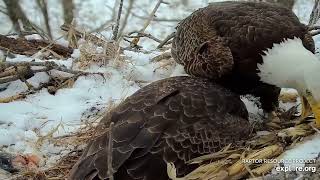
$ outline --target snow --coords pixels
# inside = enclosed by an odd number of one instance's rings
[[[318,134],[317,134],[313,136],[311,140],[304,141],[303,143],[299,144],[292,149],[285,152],[282,158],[283,159],[287,160],[288,161],[284,163],[285,166],[293,168],[300,167],[304,167],[306,160],[315,160],[317,159],[319,155],[320,143],[320,135]],[[290,162],[292,161],[298,161],[298,163]]]
[[[157,62],[151,62],[151,59],[164,52],[155,50],[158,43],[146,38],[141,38],[139,44],[151,53],[141,53],[129,51],[124,51],[125,58],[123,66],[117,67],[115,60],[110,60],[106,66],[102,67],[95,65],[84,71],[104,73],[104,79],[99,75],[80,76],[72,87],[60,89],[53,95],[49,93],[47,89],[43,89],[21,100],[0,104],[0,144],[2,151],[20,154],[32,153],[44,158],[42,162],[43,166],[50,165],[75,147],[70,145],[60,146],[46,141],[39,145],[37,143],[40,138],[57,129],[53,134],[54,137],[66,135],[77,131],[87,121],[92,120],[86,118],[92,108],[96,108],[100,111],[104,111],[116,104],[136,91],[142,86],[159,79],[173,76],[186,75],[182,66],[168,60]],[[88,31],[95,30],[110,19],[115,1],[93,0],[82,1],[75,0],[76,6],[76,23],[79,28]],[[181,19],[195,10],[208,4],[209,0],[189,1],[188,5],[184,6],[177,0],[172,0],[169,5],[162,4],[156,14],[156,18]],[[314,136],[312,139],[287,152],[284,158],[288,159],[315,158],[320,148],[319,136]],[[53,0],[48,1],[50,21],[54,38],[60,38],[63,34],[59,27],[63,22],[63,18],[61,4]],[[178,21],[169,22],[155,21],[145,31],[162,40],[173,31]],[[44,20],[39,14],[39,9],[34,1],[22,0],[23,8],[30,19],[39,26],[44,27]],[[19,80],[0,86],[0,89],[7,87],[5,91],[0,91],[0,98],[9,97],[27,91],[27,86],[22,82]],[[293,10],[303,22],[307,22],[313,4],[308,0],[298,0]],[[153,0],[139,0],[134,5],[134,13],[139,16],[147,17],[157,2]],[[47,60],[71,68],[81,56],[79,49],[75,49],[70,59],[52,59]],[[145,20],[131,15],[128,22],[125,32],[138,30],[142,27]],[[41,84],[49,81],[49,75],[41,71],[27,81],[37,88]],[[264,114],[252,98],[242,97],[251,115],[260,115]],[[7,34],[10,30],[12,25],[7,16],[0,14],[0,21],[1,25],[0,34]],[[44,61],[36,57],[28,57],[21,55],[17,55],[13,58],[7,57],[7,61],[14,62],[29,61],[42,62]],[[106,26],[105,30],[99,33],[107,38],[111,37],[111,28]],[[55,71],[49,71],[52,76],[68,76],[68,74]],[[56,41],[62,45],[67,46],[67,41],[61,38]],[[288,109],[296,104],[287,104],[280,104],[283,108]],[[35,39],[40,37],[31,34],[28,38]],[[289,92],[294,90],[283,89],[283,92]],[[128,46],[128,43],[122,43],[121,46]],[[125,1],[124,8],[124,14],[127,6]],[[315,43],[319,43],[318,36]],[[0,5],[4,6],[2,0]]]

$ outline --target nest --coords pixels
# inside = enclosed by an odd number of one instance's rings
[[[173,180],[216,180],[237,179],[251,177],[259,177],[267,175],[278,163],[281,159],[282,155],[286,150],[291,148],[309,136],[317,132],[311,123],[305,122],[304,124],[296,125],[294,121],[285,121],[282,129],[272,130],[269,134],[263,135],[257,135],[248,140],[245,146],[233,148],[231,144],[218,152],[195,158],[186,163],[199,164],[199,167],[184,177],[176,177],[176,170],[173,164],[167,164],[167,169],[169,177]],[[97,130],[96,126],[91,123],[77,133],[66,137],[55,139],[56,144],[71,144],[75,145],[76,149],[60,159],[60,161],[50,168],[35,172],[21,172],[17,178],[12,179],[30,179],[45,180],[67,179],[69,171],[79,158],[84,147],[83,145],[93,138],[100,134],[98,132],[105,132],[105,130]]]
[[[100,66],[104,66],[107,65],[110,60],[117,62],[119,61],[122,62],[124,61],[124,57],[121,54],[120,45],[116,42],[112,42],[106,43],[102,46],[98,46],[90,41],[85,41],[85,42],[79,45],[80,54],[79,63],[80,68],[84,69],[88,67],[93,64]]]
[[[99,117],[94,122],[88,123],[77,132],[73,134],[65,136],[55,138],[45,139],[58,146],[62,146],[71,145],[75,147],[73,151],[70,152],[66,155],[61,158],[56,164],[51,167],[45,169],[31,170],[23,170],[19,172],[20,173],[16,175],[10,180],[32,180],[30,179],[37,180],[58,180],[67,179],[68,174],[72,167],[80,157],[85,144],[93,138],[99,135],[100,132],[106,131],[97,127],[98,121],[103,117],[100,113]]]
[[[301,124],[296,126],[274,131],[267,135],[256,136],[249,140],[247,145],[243,147],[237,147],[237,149],[230,149],[230,146],[224,147],[221,151],[211,154],[199,157],[189,161],[188,163],[193,163],[200,164],[200,167],[199,167],[184,177],[180,178],[176,178],[176,170],[173,164],[167,164],[168,174],[171,179],[176,180],[216,180],[239,179],[244,178],[249,176],[254,177],[259,177],[268,174],[281,160],[282,155],[285,150],[291,148],[304,138],[316,132],[310,122],[309,124]]]

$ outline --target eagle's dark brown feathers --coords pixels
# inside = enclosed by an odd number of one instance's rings
[[[177,31],[172,44],[172,55],[177,62],[183,65],[187,73],[194,76],[210,78],[227,88],[239,94],[251,94],[260,98],[263,109],[267,112],[272,111],[278,104],[278,96],[280,92],[280,88],[260,82],[260,79],[258,75],[257,64],[262,62],[262,56],[265,50],[272,47],[274,43],[279,43],[288,38],[292,39],[295,37],[302,39],[304,46],[313,53],[315,50],[314,42],[305,25],[301,24],[295,14],[290,10],[280,5],[268,3],[246,2],[238,2],[230,1],[213,3],[206,7],[197,10],[185,19],[181,21],[177,27]]]
[[[237,71],[248,68],[249,73],[255,73],[257,69],[256,64],[262,62],[261,54],[268,48],[271,48],[274,43],[279,43],[285,39],[297,37],[302,39],[307,49],[314,52],[314,43],[305,25],[301,24],[295,14],[290,10],[280,5],[268,3],[244,2],[221,2],[219,3],[213,3],[205,8],[201,8],[179,23],[175,37],[173,41],[172,54],[178,63],[184,65],[187,72],[192,75],[216,79],[226,74],[230,73],[234,65]],[[196,66],[197,63],[207,65]]]
[[[180,76],[166,79],[155,82],[139,90],[124,101],[103,119],[101,123],[106,126],[110,121],[114,122],[114,127],[112,130],[112,140],[113,144],[112,155],[113,160],[112,164],[115,180],[122,180],[141,179],[146,180],[163,180],[168,179],[166,162],[173,162],[177,170],[177,176],[185,175],[198,166],[194,165],[186,165],[186,161],[199,156],[217,151],[231,143],[235,145],[243,142],[250,135],[250,128],[248,120],[248,113],[245,106],[238,96],[232,93],[218,85],[212,83],[208,80],[199,78],[185,77]],[[109,132],[105,132],[100,136],[90,142],[80,159],[71,171],[70,179],[78,180],[85,179],[104,179],[108,177],[108,157],[108,146]]]

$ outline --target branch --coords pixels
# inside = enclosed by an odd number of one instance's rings
[[[318,20],[320,16],[320,0],[315,0],[314,3],[314,5],[312,11],[310,15],[309,22],[308,26],[313,26]]]
[[[9,15],[8,12],[2,9],[0,9],[0,12],[3,13],[3,14],[8,16]]]
[[[48,9],[47,5],[47,1],[43,0],[37,0],[37,3],[43,15],[44,19],[47,32],[50,39],[52,39],[52,34],[49,22]]]
[[[141,28],[139,32],[141,33],[144,32],[152,20],[154,19],[155,15],[155,14],[163,0],[158,0],[157,4],[156,5],[152,11],[149,17],[146,22],[145,22],[143,27]]]
[[[152,21],[165,22],[179,22],[182,20],[180,19],[172,19],[162,18],[158,18],[154,17],[152,20]],[[148,19],[148,17],[142,16],[132,12],[132,15],[135,17],[142,19]]]
[[[71,26],[72,25],[62,24],[64,25],[60,26],[61,30],[68,32],[71,29],[69,28],[73,28],[75,35],[76,36],[79,38],[84,38],[86,40],[90,41],[99,46],[103,47],[105,44],[110,43],[105,40],[98,37],[94,35],[86,33],[86,32],[78,30]]]
[[[50,43],[50,41],[33,39],[29,40],[21,38],[16,39],[7,37],[3,35],[0,35],[0,49],[11,52],[11,53],[20,54],[31,56],[42,50],[44,48],[50,49],[51,50],[57,54],[64,57],[70,57],[74,49],[67,47],[57,44]]]
[[[119,5],[118,14],[116,22],[116,25],[114,29],[113,30],[113,35],[112,40],[116,41],[118,39],[117,35],[118,36],[119,25],[122,11],[123,4],[123,0],[121,0]]]
[[[131,38],[135,38],[146,37],[151,39],[159,43],[163,42],[159,39],[150,34],[145,33],[137,32],[137,35],[136,36],[132,35],[126,35],[123,37]],[[130,32],[132,33],[128,33],[131,34],[136,33],[134,32]]]
[[[28,79],[32,77],[35,73],[42,72],[47,72],[53,69],[71,74],[78,74],[85,73],[81,71],[77,71],[69,69],[63,66],[59,66],[55,63],[51,61],[48,61],[44,62],[4,62],[0,64],[6,69],[10,67],[16,67],[11,69],[10,69],[1,73],[0,74],[0,84],[9,82],[14,81],[20,79]],[[44,66],[44,68],[35,70],[31,70],[31,66]]]
[[[318,31],[309,32],[309,33],[311,36],[315,36],[320,34],[320,30],[316,30]]]
[[[175,32],[174,32],[169,35],[161,42],[160,43],[157,47],[158,49],[163,47],[163,46],[172,42],[168,41],[173,38],[175,36]]]
[[[121,27],[119,31],[119,35],[122,36],[124,30],[127,24],[128,19],[131,13],[131,11],[133,7],[133,1],[135,0],[129,0],[128,5],[127,11],[125,16]]]
[[[158,62],[164,59],[168,59],[172,57],[171,52],[165,52],[161,54],[152,58],[150,62]]]
[[[62,0],[63,11],[64,23],[65,24],[71,24],[71,23],[74,18],[73,12],[74,10],[74,5],[73,0]]]
[[[161,3],[163,3],[163,0],[158,0],[157,4],[156,5],[152,11],[149,17],[144,24],[144,26],[137,32],[141,34],[141,33],[145,33],[144,32],[149,25],[151,21],[152,21],[154,17],[156,12],[160,6]],[[130,46],[134,47],[138,47],[138,43],[140,39],[139,36],[138,38],[134,38],[130,44]]]
[[[90,31],[90,33],[97,32],[99,32],[103,30],[107,27],[110,27],[111,25],[113,26],[115,19],[116,15],[114,14],[116,14],[116,10],[117,4],[119,1],[115,1],[113,8],[109,7],[111,6],[106,5],[107,8],[113,11],[112,12],[111,18],[97,28],[93,29],[95,30]]]

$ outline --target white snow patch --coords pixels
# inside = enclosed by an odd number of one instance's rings
[[[320,135],[318,134],[317,134],[313,136],[311,140],[309,140],[305,141],[300,144],[299,144],[292,149],[285,152],[281,159],[285,160],[284,165],[288,167],[290,166],[293,169],[297,167],[304,167],[306,162],[310,160],[316,160],[319,155],[320,143]]]

